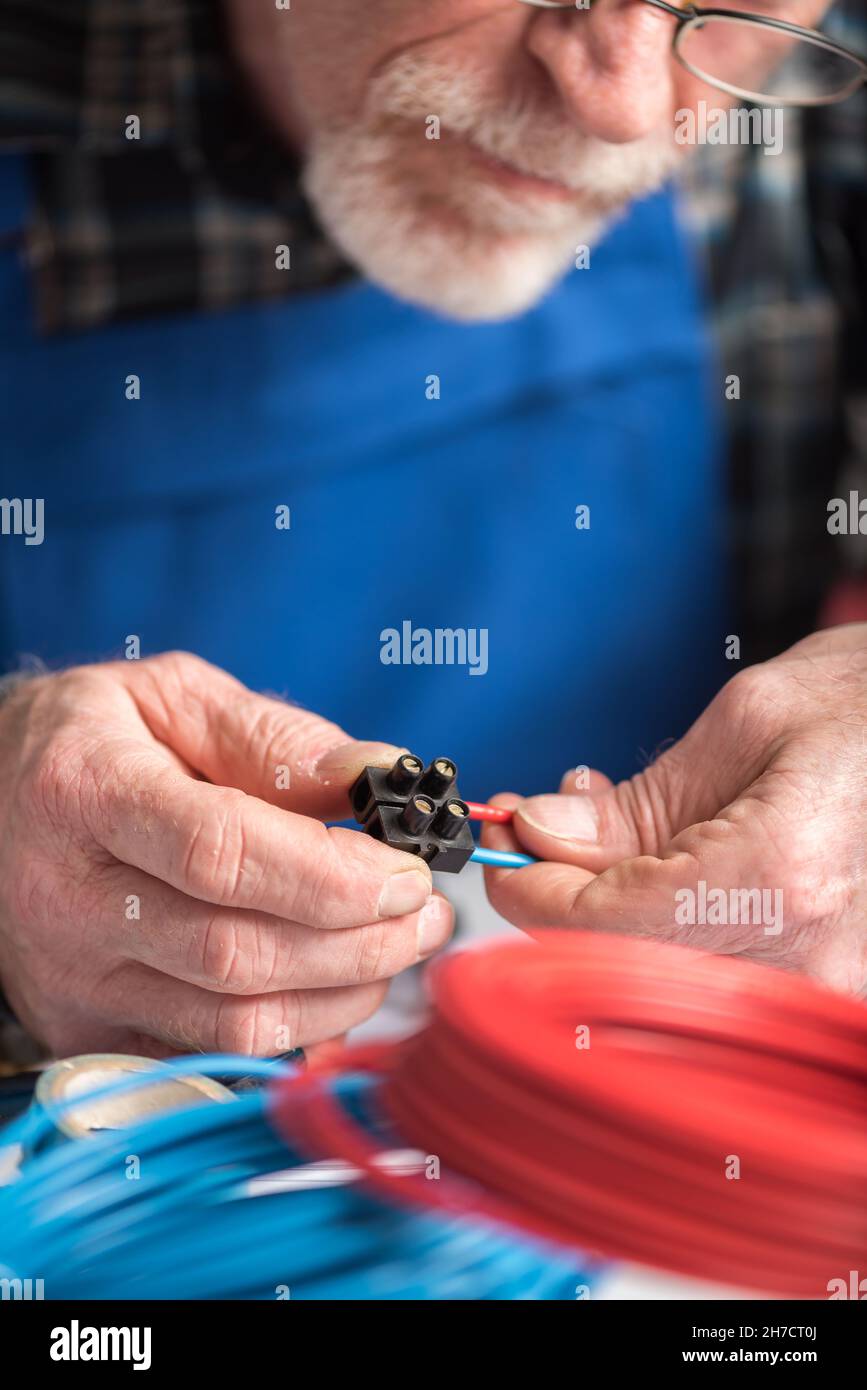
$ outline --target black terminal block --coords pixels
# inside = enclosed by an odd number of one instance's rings
[[[437,758],[427,767],[411,753],[400,755],[391,769],[367,767],[353,785],[349,794],[354,816],[368,834],[393,847],[419,856],[434,870],[453,873],[461,872],[475,848],[469,821],[469,809],[458,794],[456,765],[449,758]]]

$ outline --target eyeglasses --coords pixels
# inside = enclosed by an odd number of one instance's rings
[[[662,0],[642,0],[677,19],[672,49],[679,63],[699,80],[738,98],[755,103],[782,106],[822,106],[844,101],[867,80],[867,61],[818,32],[777,17],[781,12],[797,10],[796,0],[763,0],[775,14],[746,13],[723,7],[703,9],[688,3],[682,8]],[[552,9],[580,11],[589,9],[590,0],[520,0],[525,4]]]

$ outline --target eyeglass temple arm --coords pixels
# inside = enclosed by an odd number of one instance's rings
[[[690,2],[683,5],[671,4],[664,0],[645,0],[643,1],[665,11],[678,19],[687,19],[703,12]],[[522,2],[536,7],[558,9],[562,10],[572,8],[576,0],[522,0]]]

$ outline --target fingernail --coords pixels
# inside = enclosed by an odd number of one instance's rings
[[[432,885],[429,879],[417,871],[401,871],[387,880],[379,900],[378,911],[380,917],[396,917],[420,910],[427,902],[432,892]]]
[[[441,898],[433,896],[420,913],[418,923],[417,950],[420,958],[426,957],[444,945],[450,937],[452,928],[452,917],[447,903]]]
[[[557,839],[596,843],[599,833],[598,813],[593,799],[588,796],[544,795],[526,799],[520,806],[520,817],[530,825]]]
[[[333,748],[319,758],[315,766],[315,773],[324,785],[337,781],[345,781],[350,775],[354,779],[368,766],[391,767],[402,750],[390,745],[378,742],[367,742],[351,741]]]

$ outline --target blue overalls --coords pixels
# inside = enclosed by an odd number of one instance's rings
[[[2,496],[45,499],[45,541],[28,547],[21,535],[0,535],[0,661],[6,670],[25,652],[59,664],[118,656],[128,635],[140,636],[143,656],[173,647],[193,650],[258,688],[279,692],[341,723],[355,736],[405,743],[426,758],[442,752],[459,761],[463,795],[480,799],[505,786],[521,792],[552,788],[567,765],[594,764],[616,777],[636,771],[664,740],[681,734],[722,681],[728,619],[720,533],[721,487],[708,389],[708,355],[699,299],[668,194],[641,203],[594,252],[591,269],[576,271],[535,310],[505,325],[458,326],[396,301],[365,283],[216,315],[177,316],[41,341],[32,331],[28,277],[13,250],[0,255]],[[488,670],[474,677],[468,665],[383,664],[381,632],[414,628],[487,630]],[[27,208],[26,164],[6,158],[0,161],[6,227],[24,224]],[[127,400],[126,379],[140,377],[141,399]]]

